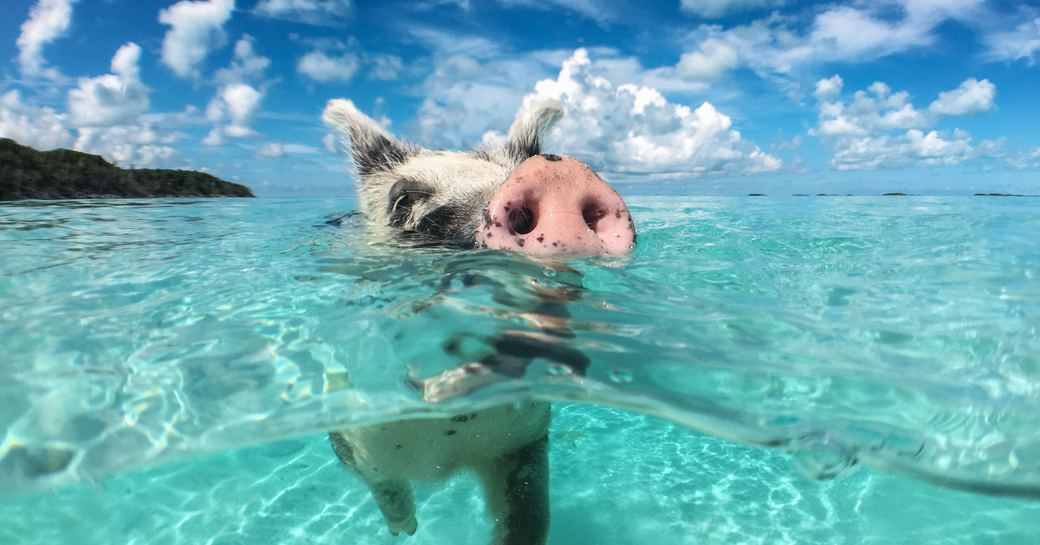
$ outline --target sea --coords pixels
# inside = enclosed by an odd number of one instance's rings
[[[551,544],[1040,544],[1040,199],[960,196],[640,197],[628,198],[639,238],[632,256],[545,260],[406,237],[389,239],[368,228],[350,199],[318,198],[73,200],[0,202],[0,544],[348,544],[457,545],[486,543],[492,529],[474,476],[463,472],[444,482],[415,484],[418,530],[413,536],[391,537],[365,485],[336,459],[326,433],[356,425],[444,416],[533,400],[551,401],[550,456]],[[460,387],[432,400],[416,385],[492,356],[504,338],[532,339],[518,373]]]

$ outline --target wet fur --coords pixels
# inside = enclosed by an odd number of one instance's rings
[[[549,528],[547,434],[550,417],[549,403],[537,402],[493,408],[439,419],[407,420],[330,432],[330,439],[338,458],[366,482],[392,534],[415,533],[418,524],[410,481],[437,481],[464,469],[476,472],[485,494],[488,513],[495,520],[492,545],[543,545]],[[359,205],[376,232],[408,231],[473,247],[480,218],[496,190],[519,163],[541,152],[541,137],[562,116],[562,106],[556,101],[543,102],[518,115],[502,145],[467,151],[432,150],[400,142],[347,100],[331,100],[324,111],[324,121],[339,132],[353,160],[357,174]],[[455,377],[473,377],[472,365],[488,374],[488,367],[473,363],[429,380],[444,391],[452,391]],[[500,359],[516,359],[515,355],[504,353]],[[436,390],[427,384],[426,393]]]
[[[360,209],[374,225],[380,228],[390,226],[404,230],[430,234],[436,238],[473,244],[481,214],[498,187],[515,167],[528,158],[541,152],[541,140],[544,134],[562,115],[562,105],[556,101],[545,101],[519,114],[510,129],[504,144],[467,151],[431,150],[397,140],[374,121],[359,111],[350,100],[337,99],[329,102],[323,116],[326,123],[340,134],[346,149],[350,150],[359,183],[357,188]],[[407,213],[400,221],[390,222],[394,203],[387,201],[393,185],[402,181],[410,181],[426,185],[430,190],[424,199],[411,204]],[[435,221],[422,222],[432,215],[436,215]]]

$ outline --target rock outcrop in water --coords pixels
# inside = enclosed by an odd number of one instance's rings
[[[127,197],[254,197],[250,189],[242,185],[225,181],[209,174],[195,171],[162,169],[124,169],[111,164],[100,156],[64,149],[42,152],[20,144],[8,138],[1,138],[0,143],[0,200]]]

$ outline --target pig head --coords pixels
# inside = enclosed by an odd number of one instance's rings
[[[359,206],[372,223],[380,227],[421,234],[432,239],[473,247],[516,251],[535,256],[626,254],[634,247],[635,234],[630,214],[622,198],[588,166],[573,158],[541,152],[543,136],[562,117],[562,105],[556,101],[545,101],[519,112],[502,144],[465,151],[431,150],[398,140],[347,100],[337,99],[328,102],[322,118],[341,135],[345,146],[350,149],[358,180]]]

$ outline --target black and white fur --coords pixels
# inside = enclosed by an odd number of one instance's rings
[[[337,457],[367,483],[392,535],[415,533],[417,525],[410,481],[439,481],[462,469],[475,471],[484,490],[488,512],[494,521],[493,545],[544,545],[549,525],[547,435],[550,418],[549,403],[528,402],[436,419],[406,420],[353,428],[329,433]],[[324,120],[341,134],[352,155],[359,181],[359,206],[376,230],[403,230],[473,247],[479,220],[496,189],[519,163],[541,152],[541,137],[562,116],[562,106],[556,101],[547,101],[518,114],[503,145],[463,152],[425,149],[397,140],[347,100],[330,100],[324,112]],[[423,386],[426,399],[434,402],[459,393],[460,384],[472,385],[523,365],[530,347],[521,336],[503,337],[499,354],[485,362],[469,364],[430,379]]]
[[[467,151],[430,150],[397,140],[372,119],[362,113],[348,99],[329,100],[323,115],[325,122],[341,134],[344,144],[349,147],[359,182],[358,188],[359,207],[374,225],[422,233],[441,240],[473,245],[482,212],[487,206],[494,192],[516,166],[525,160],[540,153],[542,135],[562,117],[562,104],[553,100],[544,101],[520,113],[509,130],[504,144]]]

